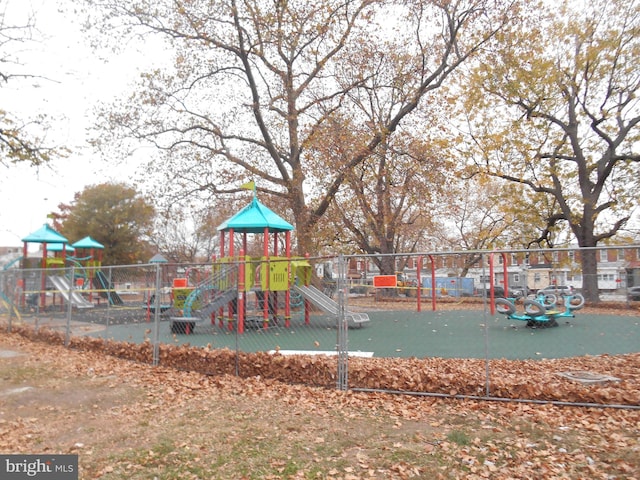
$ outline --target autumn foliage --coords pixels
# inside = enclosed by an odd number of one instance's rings
[[[349,358],[348,379],[349,388],[467,397],[496,397],[507,399],[574,403],[640,406],[640,380],[637,375],[640,364],[640,353],[622,355],[605,355],[546,360],[489,360],[491,374],[489,386],[485,378],[486,360],[480,359],[409,358]],[[290,384],[302,384],[336,389],[337,361],[335,357],[306,355],[288,356],[264,352],[252,353],[237,352],[227,349],[217,349],[161,344],[158,348],[158,362],[161,367],[213,376],[236,375],[241,377],[275,380]],[[71,337],[69,347],[76,350],[93,352],[141,363],[152,364],[154,359],[154,345],[149,341],[139,344],[88,337]],[[35,330],[27,326],[19,326],[12,331],[32,340],[61,345],[66,341],[62,333],[46,329]],[[604,373],[619,380],[586,384],[559,376],[560,372],[593,372]]]

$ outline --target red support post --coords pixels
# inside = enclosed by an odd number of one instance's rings
[[[229,253],[230,260],[231,262],[235,254],[234,235],[234,229],[230,227],[229,232]],[[227,308],[228,312],[227,321],[229,330],[232,330],[233,327],[232,323],[235,312],[234,305],[233,301],[228,304]],[[226,286],[228,289],[230,286],[228,283],[230,279],[228,276],[225,280]]]
[[[220,259],[223,259],[225,256],[225,232],[221,230],[220,235]],[[224,313],[224,308],[222,307],[221,306],[218,312],[219,322],[220,329],[224,327],[224,319],[223,321]]]
[[[495,315],[495,304],[494,300],[495,296],[494,287],[494,254],[492,251],[489,255],[489,282],[490,288],[489,293],[490,291],[490,311],[491,315]]]
[[[310,324],[310,317],[311,305],[309,300],[305,298],[304,301],[304,310],[305,324],[308,325]],[[306,252],[305,257],[308,261],[310,255]],[[305,286],[309,286],[310,279],[310,275],[309,277]]]
[[[263,328],[266,329],[268,328],[269,316],[269,305],[270,293],[269,289],[270,275],[270,266],[268,261],[269,257],[269,231],[268,227],[264,227],[263,249],[264,263],[262,267],[266,270],[264,274],[264,277],[266,285],[262,285],[263,297]]]
[[[274,291],[270,293],[272,293],[273,299],[272,309],[270,313],[272,314],[275,319],[278,315],[278,295],[279,297],[278,291]],[[275,231],[273,235],[274,240],[273,247],[273,255],[277,260],[278,256],[278,243],[277,239],[278,235]],[[275,267],[278,267],[277,263]]]
[[[435,261],[433,255],[428,255],[430,260],[431,268],[431,287],[432,307],[432,311],[436,311],[436,295],[437,297],[436,286]]]
[[[238,334],[244,334],[245,299],[245,254],[244,250],[240,250],[240,255],[238,269],[239,267],[238,280],[238,297],[237,326],[237,330]]]
[[[285,236],[285,252],[287,259],[287,288],[285,292],[285,327],[288,328],[290,327],[291,315],[291,308],[290,304],[291,300],[291,295],[290,291],[292,283],[291,251],[290,246],[290,231],[286,231]]]
[[[417,288],[416,292],[417,306],[417,311],[421,313],[421,279],[422,259],[423,261],[422,256],[419,256],[417,262],[417,269],[416,274]]]

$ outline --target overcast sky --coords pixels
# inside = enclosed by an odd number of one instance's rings
[[[37,169],[23,165],[0,168],[0,246],[21,246],[21,239],[46,223],[48,213],[57,209],[58,203],[71,201],[75,193],[81,191],[85,186],[112,180],[126,180],[133,173],[122,168],[115,169],[100,162],[86,143],[85,129],[91,126],[93,109],[98,101],[113,98],[128,91],[141,63],[141,54],[133,52],[111,58],[107,62],[97,59],[85,41],[76,17],[62,13],[58,10],[74,0],[0,0],[0,7],[5,7],[5,25],[10,25],[14,18],[18,23],[29,7],[36,12],[36,25],[41,42],[31,44],[17,54],[24,70],[35,75],[41,75],[47,79],[16,80],[0,87],[0,108],[13,113],[23,120],[42,113],[51,116],[54,129],[49,135],[49,143],[65,146],[72,150],[70,157]]]

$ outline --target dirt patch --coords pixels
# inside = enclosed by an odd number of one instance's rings
[[[70,451],[76,446],[92,442],[104,434],[106,429],[119,429],[127,420],[120,415],[123,406],[143,395],[142,390],[120,382],[117,376],[106,372],[96,374],[91,364],[84,368],[78,364],[70,371],[48,357],[22,351],[0,362],[0,377],[2,381],[0,388],[0,429],[12,428],[21,439],[17,442],[8,441],[5,435],[1,435],[0,447],[6,447],[8,443],[22,453],[51,451],[61,447],[64,453]]]

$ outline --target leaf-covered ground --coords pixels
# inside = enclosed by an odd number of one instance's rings
[[[472,401],[371,393],[343,392],[328,388],[293,385],[257,376],[243,379],[227,374],[206,375],[119,359],[98,350],[67,348],[2,332],[0,338],[0,450],[5,453],[78,453],[82,479],[400,479],[411,478],[640,479],[640,410],[634,409],[567,407],[531,403]],[[621,362],[617,357],[603,357],[602,362]],[[604,369],[616,370],[616,365],[603,365]]]

